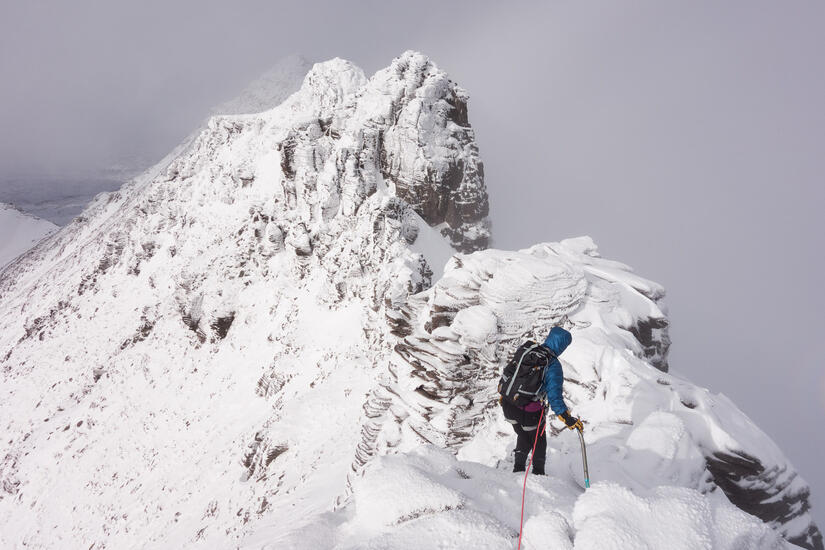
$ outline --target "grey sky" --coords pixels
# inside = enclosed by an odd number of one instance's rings
[[[0,10],[0,174],[93,173],[112,163],[159,159],[195,127],[212,106],[229,97],[286,54],[299,53],[316,60],[344,56],[372,72],[409,47],[427,53],[471,93],[470,115],[486,166],[496,247],[512,248],[583,234],[592,235],[606,255],[667,286],[672,324],[672,370],[714,391],[727,394],[778,442],[813,487],[816,519],[825,528],[825,473],[820,471],[820,453],[825,452],[825,378],[820,340],[825,334],[823,223],[825,156],[825,2],[728,1],[679,2],[641,1],[501,3],[467,2],[254,3],[136,2],[126,7],[110,2],[2,2]]]

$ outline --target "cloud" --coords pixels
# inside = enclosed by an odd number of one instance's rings
[[[173,2],[110,3],[81,1],[68,3],[5,2],[0,8],[0,174],[91,173],[113,163],[159,159],[200,122],[210,107],[228,98],[286,54],[299,53],[316,60],[341,56],[372,72],[409,47],[426,52],[471,93],[470,118],[478,136],[490,191],[495,244],[509,249],[586,233],[593,236],[605,255],[625,262],[668,287],[673,336],[672,367],[695,381],[728,394],[782,445],[812,485],[819,522],[825,524],[825,477],[814,460],[825,448],[820,431],[824,387],[818,343],[825,329],[823,235],[825,112],[820,105],[825,93],[823,5],[766,2],[614,3],[382,2],[265,3]],[[788,431],[788,419],[800,419],[809,430],[807,438]]]

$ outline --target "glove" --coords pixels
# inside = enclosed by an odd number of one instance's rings
[[[576,417],[571,416],[567,410],[563,414],[557,415],[558,419],[564,422],[567,427],[572,430],[577,429],[581,431],[583,430],[583,425],[580,419]]]

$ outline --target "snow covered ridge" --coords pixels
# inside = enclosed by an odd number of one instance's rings
[[[49,222],[21,212],[12,206],[0,202],[0,270],[21,254],[25,252],[46,236],[56,231],[57,226]]]
[[[369,550],[378,549],[415,550],[423,548],[483,548],[487,550],[513,550],[518,534],[522,479],[508,471],[488,467],[473,461],[457,460],[452,453],[428,446],[407,453],[380,457],[357,481],[351,504],[343,509],[316,519],[312,525],[272,541],[248,546],[263,549],[294,548],[334,548],[338,550]],[[599,482],[585,493],[570,479],[570,472],[559,469],[544,478],[529,478],[522,545],[524,549],[593,550],[662,549],[675,550],[787,550],[798,547],[787,543],[778,533],[756,518],[743,512],[718,495],[705,495],[691,488],[665,485],[647,491],[631,490],[617,483]]]
[[[503,362],[523,338],[543,339],[549,325],[562,324],[574,333],[573,343],[563,356],[566,398],[575,413],[585,419],[591,478],[626,488],[621,498],[642,503],[668,492],[661,487],[678,486],[695,492],[672,493],[687,500],[681,513],[695,505],[710,514],[743,516],[730,510],[732,504],[767,522],[791,542],[805,548],[822,549],[822,536],[809,514],[809,489],[773,442],[725,397],[713,394],[665,371],[657,350],[668,350],[667,322],[659,303],[664,294],[661,286],[636,276],[624,265],[600,258],[589,237],[539,245],[518,253],[490,250],[453,257],[441,279],[427,292],[412,297],[396,318],[395,332],[405,337],[391,357],[387,377],[369,401],[356,468],[383,454],[413,452],[422,442],[453,450],[459,458],[510,470],[513,436],[497,405],[496,384]],[[537,505],[536,512],[554,508],[552,522],[579,548],[598,548],[596,535],[577,532],[587,524],[579,510],[593,506],[609,511],[618,491],[603,487],[576,500],[582,491],[568,489],[582,477],[577,439],[554,425],[548,457],[553,479],[535,481],[533,499],[545,500],[547,487],[565,481],[569,494]],[[392,547],[414,528],[398,518],[386,524],[404,527],[377,534],[375,547]],[[497,537],[512,531],[518,513],[512,504],[508,522],[496,515],[483,521],[497,525],[485,547],[498,547]],[[626,534],[637,532],[642,512],[630,509],[615,511],[617,528]],[[733,543],[685,544],[684,548],[779,548],[770,536],[755,546],[743,545],[738,533]],[[423,516],[444,512],[452,516],[456,507],[433,502],[421,504]],[[343,511],[341,532],[334,532],[329,539],[348,547],[349,514]],[[765,530],[751,519],[740,524],[747,527],[744,540],[762,540]],[[355,518],[359,513],[360,473],[351,477]],[[474,477],[482,485],[499,477],[499,472],[480,469]],[[718,542],[716,535],[682,531],[683,536]],[[422,532],[432,523],[452,524],[454,519],[422,519]],[[640,340],[639,325],[661,327]],[[624,537],[616,548],[645,547]],[[688,529],[687,518],[675,518],[674,530]],[[675,547],[659,545],[656,537],[643,542],[654,548]],[[476,509],[484,503],[472,502],[467,507]],[[710,529],[727,529],[721,524]]]
[[[50,220],[61,226],[68,224],[83,211],[97,194],[114,188],[134,179],[141,181],[151,180],[174,159],[186,151],[207,126],[209,117],[205,116],[202,124],[186,137],[179,146],[175,148],[153,168],[146,157],[138,155],[131,159],[125,158],[115,164],[92,173],[10,177],[4,178],[3,185],[5,189],[0,188],[0,199],[17,204],[22,210]],[[209,115],[228,115],[258,113],[276,107],[301,88],[305,76],[313,65],[299,56],[290,56],[280,60],[267,71],[242,90],[238,96],[209,110]],[[55,197],[55,186],[62,191]]]
[[[163,162],[114,193],[99,195],[78,219],[15,261],[0,277],[0,354],[3,381],[0,391],[0,415],[5,441],[0,466],[0,523],[0,546],[88,548],[133,546],[137,533],[144,546],[176,548],[192,545],[230,546],[265,518],[301,509],[305,516],[325,511],[343,493],[359,440],[365,396],[375,388],[375,365],[384,363],[396,342],[387,319],[411,294],[425,290],[455,249],[471,250],[487,244],[487,199],[472,130],[466,123],[466,95],[424,56],[409,51],[369,80],[358,67],[339,59],[314,66],[300,90],[275,109],[256,115],[214,117],[192,143],[184,143]]]
[[[256,115],[215,116],[198,136],[116,193],[99,195],[79,219],[34,247],[0,273],[0,424],[4,434],[0,463],[0,544],[4,548],[255,548],[404,547],[410,539],[454,548],[470,546],[450,531],[442,541],[423,538],[445,524],[462,526],[462,534],[482,547],[513,546],[520,480],[509,472],[510,429],[497,412],[494,389],[499,369],[519,339],[559,322],[574,332],[574,343],[563,356],[569,401],[586,422],[594,491],[582,494],[577,443],[567,431],[551,439],[547,479],[531,480],[526,537],[585,548],[604,528],[637,547],[629,532],[656,548],[663,534],[649,531],[648,506],[667,509],[667,537],[692,542],[684,548],[783,548],[775,533],[806,548],[822,548],[818,530],[810,521],[806,486],[774,444],[729,402],[668,373],[668,339],[662,288],[631,273],[626,266],[600,258],[589,238],[542,244],[521,252],[485,250],[489,234],[482,166],[466,116],[466,94],[421,53],[407,52],[371,78],[340,58],[313,67],[300,90],[276,108]],[[403,500],[385,492],[388,480],[403,484]],[[689,522],[684,509],[699,510]]]
[[[234,98],[220,104],[212,109],[212,115],[230,115],[259,113],[273,108],[279,105],[293,93],[298,90],[305,76],[312,67],[311,63],[299,55],[291,55],[280,60],[268,70],[248,85]]]

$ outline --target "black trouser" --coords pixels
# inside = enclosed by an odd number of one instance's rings
[[[517,435],[516,452],[519,461],[518,453],[526,458],[532,449],[535,441],[535,450],[533,456],[533,468],[539,467],[542,471],[545,463],[547,442],[546,435],[546,415],[542,415],[542,411],[530,412],[525,411],[503,400],[501,404],[505,417],[512,426]],[[538,439],[535,438],[538,429]],[[538,424],[541,416],[541,425]]]

